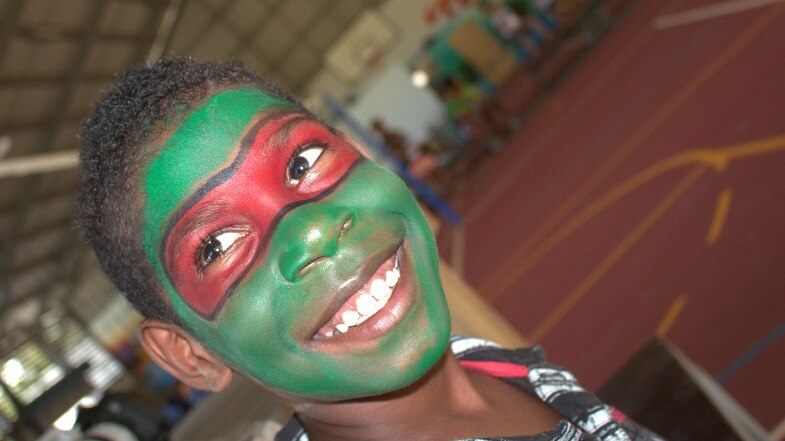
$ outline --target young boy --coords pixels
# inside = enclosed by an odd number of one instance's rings
[[[298,415],[279,435],[279,439],[346,440],[439,440],[507,437],[520,440],[657,439],[579,387],[570,374],[547,363],[538,348],[510,352],[480,339],[450,339],[448,314],[442,290],[433,236],[413,196],[396,176],[368,160],[350,140],[320,122],[292,98],[242,66],[175,59],[132,70],[119,79],[84,125],[81,158],[83,186],[79,199],[80,223],[106,272],[146,318],[139,331],[142,344],[158,364],[188,385],[217,392],[227,387],[235,374],[247,375],[291,404]]]

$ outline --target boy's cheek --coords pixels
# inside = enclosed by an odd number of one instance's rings
[[[254,371],[272,360],[285,344],[280,338],[280,321],[283,313],[274,313],[272,297],[260,295],[249,295],[253,292],[265,288],[252,286],[242,287],[238,286],[238,290],[227,300],[214,320],[206,320],[190,311],[183,311],[181,317],[186,325],[203,343],[232,367],[243,372]]]

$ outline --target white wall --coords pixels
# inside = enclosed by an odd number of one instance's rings
[[[426,137],[429,127],[442,123],[443,107],[440,101],[430,89],[420,89],[413,86],[408,69],[401,64],[397,63],[391,65],[377,76],[365,90],[355,103],[348,107],[349,112],[360,122],[368,127],[373,119],[380,118],[389,128],[405,133],[410,140],[420,140]]]
[[[386,56],[373,70],[369,72],[363,81],[354,85],[344,84],[340,78],[325,68],[313,78],[308,87],[308,95],[319,97],[327,94],[341,101],[351,94],[361,94],[390,64],[398,64],[407,66],[421,49],[423,43],[430,34],[434,32],[444,23],[445,19],[441,19],[433,26],[428,25],[424,19],[425,10],[438,0],[388,0],[379,7],[378,11],[385,19],[389,21],[396,31],[395,40]]]
[[[379,7],[378,12],[395,27],[396,40],[383,60],[360,82],[352,85],[344,83],[340,77],[325,68],[315,76],[309,85],[306,100],[319,110],[319,103],[326,94],[344,103],[350,95],[358,98],[349,107],[350,112],[359,120],[366,125],[375,117],[379,117],[392,128],[403,131],[411,138],[422,137],[427,130],[428,126],[440,120],[442,111],[441,103],[430,90],[416,89],[410,82],[408,69],[415,56],[420,53],[424,41],[448,19],[442,16],[434,25],[427,24],[424,17],[426,9],[435,4],[437,0],[388,0]]]
[[[390,54],[390,59],[404,64],[409,62],[411,57],[419,51],[423,43],[430,34],[436,31],[442,22],[438,22],[432,27],[427,24],[424,19],[424,11],[437,0],[388,0],[380,6],[380,12],[392,22],[398,29],[398,40]]]

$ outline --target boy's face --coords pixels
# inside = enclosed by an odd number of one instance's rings
[[[243,372],[287,396],[329,400],[374,395],[401,389],[421,377],[444,353],[449,333],[449,318],[440,283],[436,250],[428,224],[407,187],[396,176],[363,157],[350,144],[313,119],[296,112],[292,106],[255,89],[232,89],[215,93],[190,113],[165,141],[160,154],[150,160],[142,176],[145,196],[143,235],[144,246],[173,307],[186,328],[236,370]]]

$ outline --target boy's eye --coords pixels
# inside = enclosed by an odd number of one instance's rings
[[[324,152],[325,148],[321,146],[314,146],[305,149],[291,159],[287,169],[287,183],[293,186],[297,185],[310,168],[312,168],[323,152]]]
[[[221,256],[240,238],[245,234],[235,231],[225,231],[212,235],[203,242],[197,254],[197,264],[199,268],[203,268],[207,266],[216,259]]]

